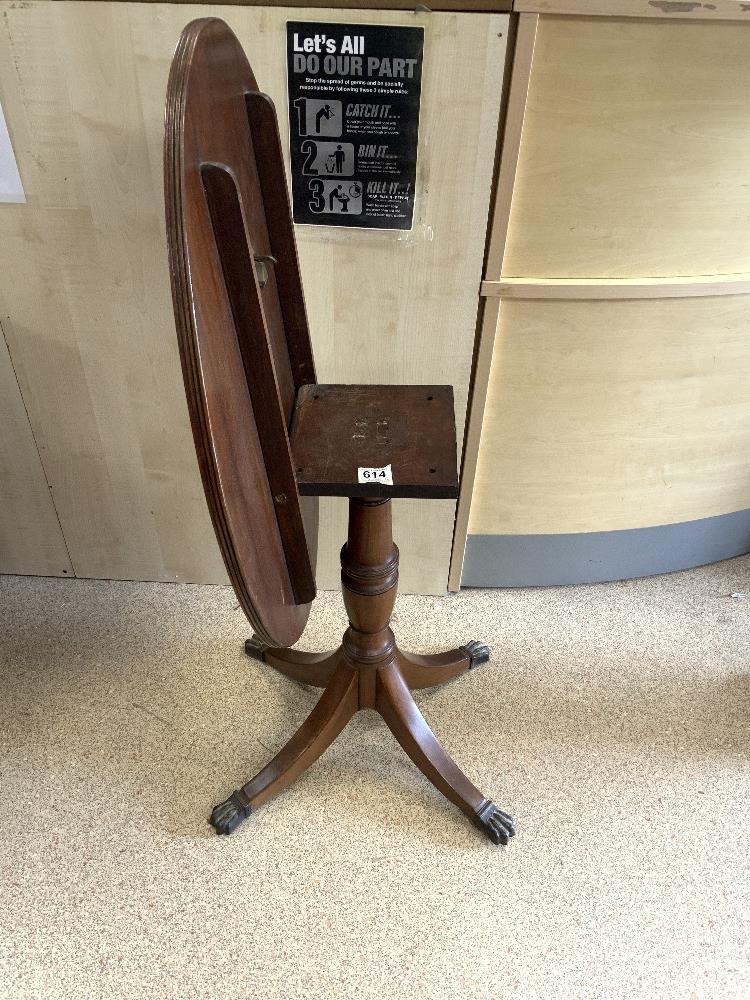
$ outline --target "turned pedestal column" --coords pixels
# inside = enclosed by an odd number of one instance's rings
[[[400,652],[389,624],[397,593],[398,551],[392,539],[391,501],[383,498],[350,498],[348,537],[341,553],[343,598],[350,622],[339,648],[330,654],[310,654],[288,649],[267,647],[254,637],[246,642],[246,652],[292,678],[324,688],[323,694],[307,719],[273,760],[243,786],[213,810],[210,820],[217,832],[227,834],[260,805],[286,787],[324,752],[360,708],[378,711],[403,749],[436,788],[468,815],[494,843],[506,844],[515,833],[512,819],[474,786],[437,741],[415,702],[410,689],[441,684],[489,659],[489,650],[476,641],[444,653],[418,656]]]

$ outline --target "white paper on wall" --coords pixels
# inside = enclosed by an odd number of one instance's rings
[[[0,202],[13,203],[25,203],[26,199],[10,139],[1,103],[0,105]]]

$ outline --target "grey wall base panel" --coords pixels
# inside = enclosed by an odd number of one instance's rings
[[[675,571],[722,560],[750,552],[750,509],[739,512],[676,524],[606,532],[533,535],[468,535],[461,587],[504,587],[547,586],[619,580]]]

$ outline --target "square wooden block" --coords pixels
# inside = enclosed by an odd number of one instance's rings
[[[299,390],[292,424],[291,445],[299,491],[302,495],[408,497],[456,499],[458,492],[455,418],[452,386],[306,385]],[[359,469],[391,467],[393,486],[379,481],[359,482]]]

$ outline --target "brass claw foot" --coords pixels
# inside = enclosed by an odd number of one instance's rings
[[[488,801],[486,805],[477,813],[475,823],[494,844],[508,845],[509,839],[516,835],[513,820],[510,815],[497,808],[493,802]]]
[[[269,647],[260,639],[254,635],[245,641],[244,649],[247,655],[260,661],[265,663],[265,650]]]
[[[490,655],[490,648],[476,639],[460,647],[461,651],[467,654],[470,660],[470,664],[469,669],[473,669],[489,661]]]
[[[250,806],[243,803],[240,792],[234,792],[228,799],[214,807],[209,818],[209,822],[214,828],[218,834],[227,835],[233,832],[250,813]]]

